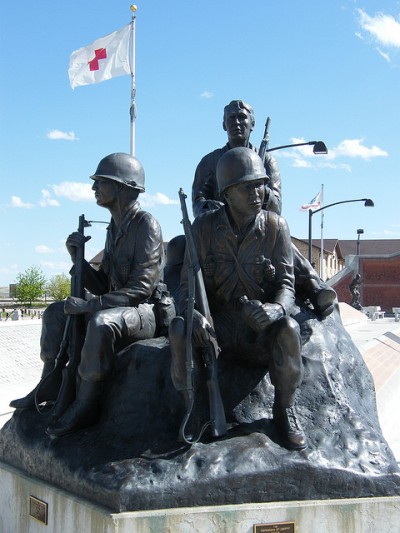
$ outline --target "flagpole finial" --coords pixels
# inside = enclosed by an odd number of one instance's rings
[[[130,7],[130,9],[132,12],[136,12],[137,10],[137,6],[134,4],[133,3]]]

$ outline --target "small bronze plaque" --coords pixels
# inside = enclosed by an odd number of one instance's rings
[[[40,522],[46,525],[48,524],[48,504],[45,502],[40,500],[33,496],[29,496],[29,515]]]
[[[264,524],[260,524],[254,525],[254,533],[295,533],[295,522],[284,522],[286,523]]]

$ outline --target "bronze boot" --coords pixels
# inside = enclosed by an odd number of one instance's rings
[[[102,387],[102,382],[94,382],[81,379],[79,388],[76,399],[68,408],[62,416],[55,422],[49,425],[45,432],[50,436],[55,437],[64,436],[75,432],[85,427],[91,426],[97,423],[100,417],[100,408],[99,404]]]
[[[54,361],[50,362],[45,362],[44,365],[40,381],[36,387],[24,397],[17,399],[11,401],[9,405],[13,408],[18,409],[23,409],[34,408],[36,404],[35,403],[35,398],[37,391],[41,385],[44,379],[53,371],[54,367]],[[57,391],[54,392],[57,394]]]
[[[273,408],[273,419],[278,428],[286,446],[292,450],[300,450],[307,447],[306,438],[298,419],[296,410],[294,405],[289,407],[283,407],[277,402],[275,402]]]

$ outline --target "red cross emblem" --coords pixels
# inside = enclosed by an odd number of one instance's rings
[[[106,50],[105,48],[102,48],[95,50],[95,58],[88,62],[90,71],[94,71],[99,70],[99,60],[108,58],[107,57]]]

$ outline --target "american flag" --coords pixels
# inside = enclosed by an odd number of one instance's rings
[[[315,210],[321,207],[321,192],[317,192],[319,193],[308,203],[301,205],[300,210],[303,211]]]

